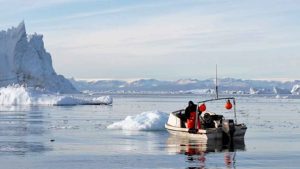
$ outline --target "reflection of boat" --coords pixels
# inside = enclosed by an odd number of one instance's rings
[[[165,125],[166,128],[171,134],[185,136],[183,137],[199,138],[207,140],[220,139],[225,139],[229,141],[235,139],[243,139],[247,128],[245,124],[241,123],[237,123],[236,112],[236,105],[235,98],[231,97],[226,98],[219,98],[201,101],[197,105],[196,112],[194,112],[194,117],[192,123],[192,128],[190,124],[182,125],[181,117],[185,110],[183,109],[170,113],[168,121]],[[225,108],[229,110],[229,109],[233,109],[234,115],[234,119],[225,119],[223,115],[217,114],[213,112],[206,110],[206,104],[210,104],[210,103],[214,104],[222,100],[226,100]],[[233,102],[233,105],[230,103]]]
[[[166,149],[168,153],[173,154],[180,154],[185,155],[187,164],[191,169],[202,169],[206,168],[206,162],[209,157],[207,154],[212,153],[216,153],[216,152],[224,154],[224,163],[227,168],[232,168],[232,167],[236,161],[235,160],[236,155],[236,151],[245,151],[245,146],[244,139],[237,140],[233,140],[228,143],[223,143],[222,139],[215,139],[207,142],[207,140],[190,138],[191,137],[183,137],[171,134],[166,142]],[[213,160],[217,164],[222,161],[218,161]]]
[[[233,140],[233,141],[229,143],[225,143],[221,140],[223,139],[218,139],[210,140],[208,143],[206,140],[200,139],[195,139],[187,137],[183,137],[174,135],[171,134],[167,140],[167,151],[170,153],[182,154],[189,155],[201,155],[202,153],[217,152],[228,152],[243,151],[245,150],[245,146],[244,139],[237,140]]]

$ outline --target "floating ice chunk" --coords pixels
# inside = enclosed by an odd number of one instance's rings
[[[164,126],[168,119],[168,114],[163,112],[157,111],[147,111],[149,112],[144,112],[135,116],[128,116],[123,120],[112,124],[107,127],[108,129],[123,130],[140,130],[147,131],[164,130]]]
[[[25,87],[17,85],[12,85],[14,86],[9,86],[0,88],[0,104],[3,105],[16,105],[25,104],[29,104],[31,103],[31,99],[28,92],[26,91]]]
[[[275,98],[278,99],[288,99],[289,97],[290,96],[286,96],[276,95]]]
[[[105,96],[94,98],[96,97],[84,97],[68,95],[61,95],[53,93],[50,93],[40,89],[32,88],[28,88],[23,86],[17,85],[13,85],[9,86],[0,88],[0,105],[59,105],[91,105],[108,104],[112,104],[113,100],[110,96]]]
[[[99,102],[105,104],[107,104],[108,105],[113,103],[113,98],[110,96],[103,96],[95,98],[94,99],[93,97],[92,102],[99,103]]]

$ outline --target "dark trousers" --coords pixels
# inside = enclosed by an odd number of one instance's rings
[[[186,125],[185,124],[187,121],[186,117],[182,117],[180,118],[181,120],[181,128],[186,128]]]

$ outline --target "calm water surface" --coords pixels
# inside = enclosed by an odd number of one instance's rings
[[[135,131],[107,130],[106,126],[116,121],[123,120],[126,116],[139,114],[146,111],[159,110],[165,112],[169,112],[179,109],[184,108],[189,100],[206,99],[201,96],[188,95],[184,96],[153,96],[149,95],[121,96],[114,96],[114,106],[69,106],[65,107],[45,106],[19,107],[0,107],[0,158],[1,168],[10,169],[53,169],[62,168],[66,169],[93,168],[202,168],[210,169],[229,168],[300,168],[300,100],[292,99],[278,99],[267,97],[239,97],[237,101],[238,121],[246,123],[248,128],[244,142],[239,142],[230,147],[224,146],[218,142],[207,145],[201,141],[185,139],[170,135],[165,131]],[[225,117],[233,115],[225,112]],[[216,111],[224,111],[220,108]]]

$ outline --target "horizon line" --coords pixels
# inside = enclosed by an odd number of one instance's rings
[[[116,80],[130,82],[128,83],[140,80],[148,80],[153,79],[161,81],[170,81],[187,80],[204,80],[215,79],[214,77],[208,78],[200,78],[202,79],[196,78],[182,78],[170,80],[163,79],[157,78],[82,78],[70,77],[67,79],[74,79],[78,81],[79,80],[87,81],[90,82],[103,80],[104,81]],[[244,78],[226,77],[221,77],[217,79],[225,79],[229,78],[233,79],[250,80],[265,81],[269,81],[286,82],[291,82],[299,80],[300,79],[292,78],[256,78]]]

